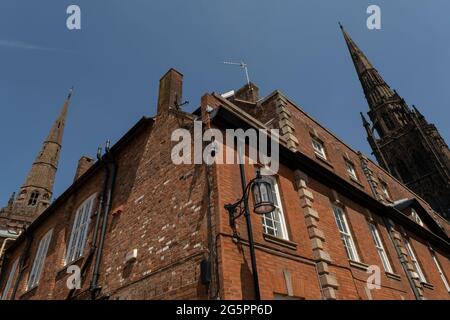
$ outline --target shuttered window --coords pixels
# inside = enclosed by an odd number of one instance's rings
[[[91,218],[93,203],[95,199],[95,195],[92,195],[77,209],[73,225],[65,260],[66,264],[70,263],[81,257],[83,254],[87,237],[88,229]]]
[[[3,292],[1,298],[1,300],[8,300],[9,296],[8,294],[13,282],[15,276],[19,261],[19,258],[17,258],[14,262],[11,269]]]
[[[28,287],[27,285],[28,291],[38,285],[41,275],[50,242],[52,237],[53,229],[45,234],[41,239],[39,243],[38,249],[35,257],[29,277],[28,282]]]

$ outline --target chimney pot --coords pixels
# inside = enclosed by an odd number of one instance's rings
[[[91,158],[87,156],[83,156],[79,159],[74,181],[75,181],[80,177],[94,164],[94,160]]]
[[[235,93],[235,98],[238,99],[251,102],[257,102],[259,99],[259,89],[254,83],[250,82],[250,84],[246,84]]]

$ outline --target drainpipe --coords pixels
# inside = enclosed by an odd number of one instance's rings
[[[8,241],[15,240],[15,238],[10,237],[6,237],[8,238],[5,238],[2,244],[2,247],[0,249],[0,261],[2,261],[2,257],[3,257],[6,246],[6,244]],[[1,269],[1,263],[0,265],[0,271]]]
[[[109,148],[110,143],[108,140],[105,150],[105,154],[102,158],[98,159],[104,163],[105,173],[105,183],[102,198],[103,210],[98,214],[102,213],[102,223],[102,227],[97,250],[91,283],[90,285],[91,299],[94,300],[96,299],[102,287],[98,285],[98,281],[100,274],[100,267],[104,242],[106,234],[108,220],[108,216],[111,209],[113,189],[115,182],[117,170],[117,164]]]
[[[399,246],[393,237],[392,232],[392,226],[391,224],[386,217],[383,217],[383,220],[386,227],[388,231],[388,235],[390,239],[393,244],[396,251],[399,259],[406,275],[409,283],[415,296],[416,300],[421,300],[419,293],[416,288],[409,272],[406,265],[407,261],[404,257],[400,250]]]

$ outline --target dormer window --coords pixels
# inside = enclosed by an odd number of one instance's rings
[[[417,223],[421,226],[423,227],[424,225],[417,212],[412,208],[411,211],[411,218]]]
[[[382,181],[380,181],[381,190],[383,193],[385,200],[391,201],[391,198],[389,190],[386,182]]]
[[[39,192],[37,191],[33,191],[30,196],[28,203],[28,206],[36,206],[38,198],[39,198]]]
[[[326,160],[327,159],[325,150],[323,142],[318,139],[319,138],[313,137],[312,138],[312,144],[315,154],[319,157]]]
[[[354,180],[358,180],[357,174],[354,165],[350,161],[346,160],[345,159],[345,163],[346,169],[351,179],[352,178]]]

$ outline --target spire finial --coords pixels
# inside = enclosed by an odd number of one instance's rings
[[[338,24],[341,30],[343,30],[343,26],[339,20],[338,23]]]
[[[68,97],[67,95],[67,100],[70,100],[73,93],[74,87],[75,86],[71,86],[71,88],[69,90]]]

